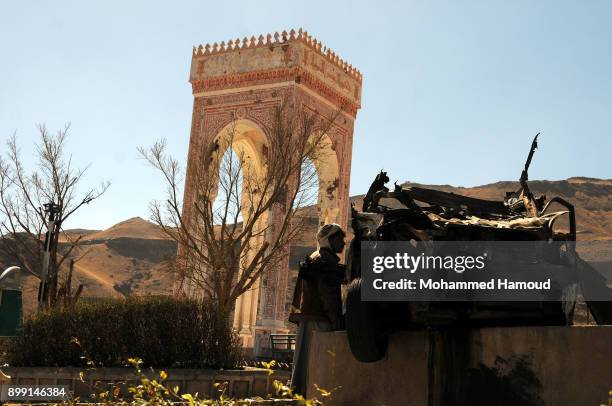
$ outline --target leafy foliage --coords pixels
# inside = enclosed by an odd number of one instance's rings
[[[8,361],[11,366],[84,366],[83,352],[101,366],[126,366],[126,359],[137,357],[145,364],[160,367],[208,368],[232,368],[238,365],[240,354],[239,339],[227,322],[218,316],[211,304],[193,299],[181,299],[163,296],[149,296],[124,299],[109,299],[78,302],[75,306],[54,308],[35,314],[24,321],[22,329],[9,346]],[[81,347],[69,344],[77,338]]]
[[[128,362],[134,369],[137,381],[128,385],[125,381],[117,382],[108,384],[101,381],[97,381],[90,385],[91,395],[87,399],[76,397],[52,405],[81,405],[85,404],[108,405],[174,405],[178,404],[196,406],[276,405],[315,406],[324,404],[318,399],[307,399],[300,395],[293,393],[292,389],[277,380],[273,381],[274,394],[269,394],[264,398],[258,396],[246,399],[237,399],[227,395],[227,382],[214,383],[216,394],[214,399],[203,398],[198,394],[182,393],[178,386],[170,386],[167,381],[169,376],[164,370],[157,372],[151,368],[146,374],[142,368],[142,360],[135,358],[129,358]],[[81,382],[88,383],[88,372],[96,369],[97,367],[94,361],[84,356],[87,361],[88,369],[79,373]],[[74,340],[75,345],[80,346],[79,340]],[[272,375],[274,371],[268,368],[268,374]],[[323,392],[319,388],[319,393]]]

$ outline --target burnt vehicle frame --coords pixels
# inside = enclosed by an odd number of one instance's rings
[[[507,193],[503,201],[484,200],[433,189],[418,187],[402,187],[396,184],[392,191],[385,186],[389,179],[382,170],[373,182],[363,200],[362,212],[351,206],[351,223],[354,234],[347,256],[347,277],[350,281],[346,298],[346,320],[347,334],[352,353],[361,362],[374,362],[385,356],[389,334],[402,330],[459,326],[571,325],[578,291],[587,289],[598,290],[599,295],[611,296],[605,279],[579,258],[575,251],[576,233],[576,219],[574,206],[559,196],[546,201],[546,196],[535,197],[528,186],[528,170],[537,146],[538,133],[534,139],[519,182],[520,190]],[[584,286],[576,278],[564,288],[564,296],[554,300],[521,302],[403,302],[363,301],[361,295],[362,288],[361,271],[361,242],[366,241],[411,241],[555,241],[554,252],[548,252],[549,258],[567,269],[569,274],[580,272],[582,281],[589,281],[588,286]],[[586,302],[598,324],[609,324],[612,319],[610,302]],[[562,216],[567,218],[568,230],[555,231],[555,224]],[[554,212],[550,209],[555,202],[565,210]],[[382,203],[390,200],[395,202],[392,208]]]

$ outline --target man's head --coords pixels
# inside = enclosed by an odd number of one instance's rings
[[[324,248],[328,248],[335,253],[340,253],[343,251],[345,244],[344,240],[345,236],[345,233],[339,225],[334,223],[329,223],[331,224],[326,224],[320,228],[317,234],[317,243],[319,249]]]

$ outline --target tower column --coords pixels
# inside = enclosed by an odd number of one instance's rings
[[[192,58],[190,77],[194,99],[191,133],[185,188],[183,215],[188,224],[191,220],[190,206],[194,199],[193,174],[199,152],[209,148],[222,129],[238,119],[245,128],[241,135],[247,142],[252,136],[254,152],[259,157],[265,155],[265,140],[265,130],[273,124],[275,110],[283,100],[289,98],[315,116],[336,118],[325,137],[327,154],[315,163],[319,176],[320,189],[319,194],[320,222],[331,220],[347,227],[349,209],[348,200],[353,129],[357,112],[361,106],[362,74],[306,32],[293,30],[285,32],[194,47]],[[287,291],[292,288],[288,278],[289,251],[286,260],[266,274],[248,291],[237,300],[234,316],[234,325],[242,337],[245,346],[260,348],[267,346],[270,332],[287,332]],[[267,220],[269,226],[280,221],[279,211],[272,209]],[[174,290],[196,296],[197,292],[185,292],[186,281],[178,279]]]

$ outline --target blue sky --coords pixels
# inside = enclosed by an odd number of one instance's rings
[[[15,132],[30,166],[38,122],[55,131],[69,121],[72,125],[68,146],[77,165],[92,164],[85,181],[95,184],[102,180],[111,180],[111,188],[98,202],[78,213],[66,227],[104,228],[133,216],[148,217],[148,202],[164,196],[164,187],[157,173],[138,158],[136,148],[166,137],[172,153],[182,160],[186,159],[192,106],[191,90],[188,81],[192,45],[303,27],[364,73],[362,108],[357,117],[354,137],[351,194],[363,193],[379,169],[386,168],[392,180],[469,186],[518,178],[533,134],[543,132],[530,174],[533,179],[562,179],[572,176],[612,178],[612,1],[451,1],[363,2],[305,1],[297,2],[109,1],[6,1],[0,3],[0,144]]]

